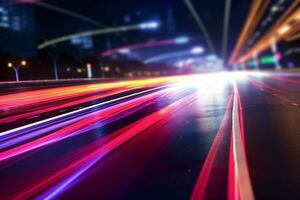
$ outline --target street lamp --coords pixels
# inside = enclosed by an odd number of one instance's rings
[[[100,70],[101,69],[102,78],[105,78],[105,72],[109,72],[110,71],[110,67],[108,66],[101,66]]]
[[[27,64],[28,63],[24,60],[21,61],[21,66],[26,66]]]
[[[26,66],[27,64],[26,60],[22,60],[20,63],[20,65],[15,65],[11,62],[8,62],[7,66],[10,68],[14,68],[13,69],[15,72],[16,79],[17,83],[19,80],[19,71],[20,67]]]
[[[111,69],[107,66],[106,66],[103,68],[105,72],[109,72],[110,70]]]

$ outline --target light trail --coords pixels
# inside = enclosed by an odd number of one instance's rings
[[[46,108],[42,106],[42,108],[37,110],[32,111],[17,115],[6,117],[2,117],[4,118],[0,119],[0,124],[3,123],[7,123],[16,121],[22,119],[38,115],[65,108],[81,104],[89,102],[95,100],[107,97],[125,92],[131,90],[130,88],[122,88],[118,89],[115,89],[111,91],[107,91],[102,92],[105,94],[95,95],[91,95],[91,97],[87,97],[76,100],[70,101],[72,102],[67,102],[63,104],[51,106],[52,107],[46,107]]]
[[[267,7],[270,2],[270,0],[256,0],[258,1],[253,1],[247,18],[244,24],[244,26],[241,32],[235,47],[231,54],[231,55],[228,62],[229,64],[233,64],[238,58],[240,56],[240,52],[245,48],[246,43],[249,39],[254,31],[263,15],[263,14],[267,8]]]
[[[169,39],[158,41],[153,41],[137,44],[130,45],[121,47],[114,49],[109,50],[102,53],[102,57],[105,57],[110,56],[114,54],[122,52],[124,49],[124,51],[128,51],[138,49],[142,49],[146,48],[162,46],[180,44],[186,43],[188,42],[188,38],[182,37],[184,38]]]
[[[232,0],[226,0],[224,16],[223,27],[223,43],[222,48],[223,46],[223,53],[222,51],[223,57],[223,58],[224,63],[227,57],[228,40],[228,38],[230,22],[231,6]]]
[[[120,113],[126,111],[127,115],[131,113],[128,109],[133,108],[130,103],[137,102],[133,104],[135,107],[148,100],[148,98],[156,98],[163,93],[167,94],[177,88],[174,85],[160,91],[160,90],[151,94],[121,103],[111,107],[106,108],[103,110],[97,111],[94,109],[109,103],[115,102],[142,94],[157,90],[160,87],[165,88],[166,86],[161,86],[162,83],[168,83],[175,78],[178,79],[178,77],[172,77],[170,78],[161,78],[148,80],[148,83],[161,83],[154,88],[145,91],[136,93],[104,102],[87,107],[60,115],[51,118],[36,122],[0,133],[1,148],[2,150],[11,146],[14,146],[18,143],[28,140],[34,137],[46,135],[46,136],[9,150],[0,154],[0,160],[4,160],[26,152],[64,139],[68,137],[83,133],[79,130],[87,131],[86,127],[93,127],[92,124],[98,122],[99,120],[103,121],[108,120],[115,115],[124,116]],[[185,76],[177,83],[183,83],[190,80],[193,76]],[[46,134],[61,127],[62,129],[48,135]],[[142,85],[146,85],[147,81],[143,79]],[[54,124],[55,121],[59,123]],[[87,114],[86,111],[90,111]]]
[[[78,149],[79,155],[71,155],[74,151],[67,152],[67,156],[63,154],[60,156],[58,162],[68,158],[71,159],[56,166],[54,171],[50,171],[40,176],[29,184],[18,188],[18,190],[8,195],[13,199],[24,199],[29,198],[52,199],[57,197],[67,191],[81,181],[95,165],[112,152],[129,142],[137,136],[144,133],[152,133],[144,131],[162,121],[166,122],[174,116],[179,116],[178,111],[183,110],[189,105],[194,105],[195,100],[203,97],[202,101],[208,101],[207,103],[211,104],[215,97],[219,99],[215,93],[219,91],[221,86],[224,90],[224,83],[230,84],[230,79],[241,75],[237,74],[232,75],[228,73],[213,73],[200,75],[166,77],[154,79],[147,79],[121,82],[117,83],[113,87],[108,83],[104,83],[102,88],[117,89],[120,85],[122,90],[124,86],[137,87],[147,87],[150,83],[154,88],[97,104],[40,121],[26,125],[22,127],[18,127],[1,134],[0,141],[0,165],[5,167],[20,163],[26,162],[27,158],[37,156],[61,145],[71,143],[80,137],[89,138],[93,137],[93,141],[83,142],[80,147],[74,147]],[[209,167],[214,163],[217,156],[215,150],[220,152],[218,145],[224,135],[224,129],[228,127],[229,112],[232,104],[233,93],[231,93],[229,100],[224,99],[225,107],[227,101],[227,108],[215,140],[213,146],[218,146],[211,149],[212,153],[209,153],[208,160],[204,168],[205,178],[199,178],[199,180],[207,179],[212,172]],[[156,107],[157,103],[159,106],[150,112],[138,117],[136,120],[127,122],[120,127],[101,135],[94,136],[96,130],[100,127],[124,121],[145,109]],[[48,89],[30,92],[31,97],[27,96],[28,100],[35,99],[47,94]],[[84,92],[84,89],[80,87],[75,89],[72,86],[59,89],[70,89],[72,95]],[[4,96],[3,103],[9,104],[8,100],[13,96]],[[61,93],[53,90],[48,97]],[[20,95],[16,101],[22,101],[22,95]],[[101,87],[97,84],[93,84],[95,89]],[[206,91],[203,93],[199,91]]]
[[[94,165],[101,160],[108,154],[140,133],[154,124],[170,115],[174,115],[177,111],[181,109],[195,100],[195,95],[191,95],[181,99],[158,111],[134,123],[134,125],[130,129],[126,131],[116,138],[100,147],[88,155],[74,163],[70,166],[47,178],[35,185],[14,196],[13,199],[19,199],[30,198],[34,194],[40,192],[43,188],[48,187],[62,178],[67,177],[65,178],[49,190],[40,195],[37,199],[51,199],[58,195],[73,185],[71,184]]]
[[[129,90],[146,88],[146,90],[110,100],[92,105],[84,108],[76,109],[76,110],[25,125],[9,130],[0,133],[0,138],[4,137],[6,138],[13,133],[24,134],[28,131],[32,131],[37,127],[41,126],[43,127],[47,124],[51,124],[56,121],[88,111],[109,104],[158,90],[170,85],[177,83],[182,83],[198,76],[175,76],[173,77],[168,77],[148,79],[143,79],[131,81],[126,81],[114,83],[94,84],[89,85],[65,87],[49,89],[45,89],[0,96],[0,108],[3,110],[1,122],[4,124],[13,120],[21,119],[26,116],[34,116],[34,114],[44,114],[41,112],[46,112],[53,111],[58,109],[67,108],[67,106],[71,106],[78,103],[82,103],[92,99],[93,100],[101,96],[93,96],[66,103],[61,102],[60,105],[56,105],[53,107],[49,103],[58,99],[66,101],[69,97],[79,97],[85,94],[91,94],[90,91],[96,92],[105,89],[117,89],[114,91],[109,91],[110,94],[114,94],[120,86],[120,92],[129,91]],[[5,113],[16,114],[10,117],[6,117]],[[105,94],[101,97],[108,95],[108,94]],[[22,114],[17,114],[21,111]]]
[[[26,129],[52,122],[52,121],[60,119],[82,112],[102,106],[107,104],[116,102],[122,100],[142,94],[152,91],[157,90],[157,88],[153,88],[155,89],[151,89],[136,93],[128,95],[122,97],[107,101],[97,104],[73,111],[63,114],[53,117],[43,120],[26,125],[16,128],[3,132],[0,133],[0,137],[8,135],[12,133],[22,131],[26,131]]]
[[[135,24],[133,25],[129,25],[116,27],[93,30],[92,30],[66,35],[48,40],[45,42],[38,45],[38,49],[40,50],[55,44],[61,43],[69,40],[73,38],[80,37],[91,36],[107,34],[112,33],[120,32],[124,32],[141,29],[150,28],[154,28],[154,24],[152,25],[151,23],[148,27],[147,24]]]
[[[292,42],[300,39],[300,33],[296,33],[295,35],[292,35],[289,37],[287,39],[288,42]]]
[[[260,90],[269,94],[281,101],[282,103],[287,105],[298,106],[298,103],[296,103],[290,99],[285,96],[282,95],[282,93],[283,91],[273,87],[261,81],[259,81],[253,78],[249,78],[251,84],[259,88]],[[290,84],[299,84],[299,82],[297,83],[296,81],[296,83],[292,80],[285,80],[280,78],[278,79],[275,77],[266,77],[272,80],[278,81],[282,81],[286,82]]]
[[[229,127],[230,123],[232,108],[233,93],[231,93],[227,105],[223,118],[220,125],[219,130],[216,135],[211,146],[207,155],[204,163],[202,167],[196,183],[193,190],[190,200],[202,200],[207,199],[207,190],[210,180],[211,174],[214,173],[214,169],[215,167],[216,161],[221,152],[221,145],[225,143],[226,137],[226,129]]]
[[[10,132],[0,137],[0,167],[2,171],[2,199],[51,199],[76,197],[93,199],[103,195],[125,197],[130,192],[139,191],[144,194],[140,187],[150,188],[154,195],[160,195],[162,187],[158,183],[164,183],[163,192],[173,197],[182,194],[193,199],[206,199],[212,196],[240,200],[254,199],[254,192],[258,190],[266,191],[266,185],[260,185],[262,179],[250,175],[248,165],[252,167],[251,172],[270,170],[269,166],[275,166],[272,175],[276,176],[278,172],[276,167],[277,159],[267,167],[256,162],[262,159],[266,159],[267,153],[256,159],[257,143],[253,143],[254,135],[262,136],[264,132],[253,132],[267,127],[250,128],[262,122],[251,121],[261,114],[252,105],[243,104],[242,99],[248,99],[250,89],[252,95],[260,93],[261,106],[268,106],[269,100],[273,101],[268,109],[272,109],[273,103],[277,104],[281,94],[289,94],[289,90],[282,90],[286,87],[291,86],[296,93],[299,89],[296,85],[283,85],[286,79],[297,81],[299,77],[276,74],[274,80],[271,73],[236,72],[238,73],[214,73],[190,76],[165,77],[158,79],[148,79],[120,82],[111,88],[104,84],[105,89],[129,88],[141,87],[143,91],[124,96],[60,115],[59,113],[53,118],[32,123],[25,127],[19,127],[18,122]],[[33,97],[38,99],[47,93],[48,89],[14,94],[19,98],[13,104],[23,100],[21,93],[29,100]],[[60,88],[72,90],[69,94],[81,94],[85,89],[76,86]],[[294,110],[299,103],[294,101],[286,105],[280,102],[280,109],[285,105],[289,112]],[[273,177],[265,177],[272,191]],[[7,98],[2,102],[8,105],[12,96],[2,95]],[[57,90],[51,90],[49,97],[60,94]],[[246,118],[245,114],[255,111],[255,115]],[[177,186],[184,187],[181,191],[174,190]],[[271,142],[267,136],[263,136],[263,140]],[[153,84],[154,88],[148,89],[147,84]],[[279,84],[271,84],[275,81],[284,81]],[[294,128],[295,124],[293,121],[291,130],[299,130]],[[92,84],[101,91],[99,84]],[[170,177],[176,182],[169,183]],[[279,194],[286,195],[286,190]],[[261,118],[266,119],[265,114]],[[284,174],[287,168],[283,168]],[[194,181],[195,185],[190,184]]]
[[[47,9],[53,11],[69,16],[75,18],[93,25],[96,26],[103,28],[104,28],[108,27],[104,24],[96,20],[90,18],[81,14],[65,9],[48,3],[34,0],[19,0],[15,1],[16,4],[20,4],[24,3],[31,4]]]
[[[286,82],[292,84],[300,84],[300,80],[295,80],[281,77],[275,76],[271,76],[267,78],[269,78],[272,79]]]
[[[190,199],[193,200],[199,199],[200,200],[206,199],[211,195],[207,193],[208,187],[211,178],[214,171],[217,167],[215,165],[216,161],[222,152],[221,145],[225,143],[226,137],[225,131],[231,126],[231,134],[226,135],[230,137],[229,159],[228,184],[228,199],[232,199],[236,200],[243,199],[243,200],[254,199],[247,162],[246,155],[244,124],[244,122],[242,110],[242,106],[235,78],[231,76],[232,86],[232,92],[227,104],[226,110],[218,132],[211,146],[204,163],[202,167],[192,194]]]
[[[126,104],[128,109],[126,114],[129,114],[132,107],[129,105],[134,105],[136,108],[144,99],[145,103],[150,99],[154,99],[167,94],[171,91],[171,87],[157,92],[151,93],[153,94],[142,96],[144,97],[139,97],[133,100],[129,100],[124,103],[118,104],[115,106],[103,109],[99,108],[99,112],[94,106],[92,110],[89,109],[89,112],[82,112],[83,109],[80,110],[80,114],[77,114],[78,112],[71,112],[71,117],[65,118],[54,118],[59,122],[53,126],[53,122],[48,126],[44,126],[37,128],[34,130],[24,130],[24,132],[17,134],[18,137],[16,138],[16,134],[10,135],[4,138],[0,138],[0,149],[6,148],[10,145],[14,145],[18,142],[21,142],[37,136],[45,134],[56,129],[65,127],[68,125],[73,124],[78,122],[82,125],[84,120],[89,117],[93,119],[90,120],[94,120],[99,116],[96,115],[102,115],[99,117],[104,117],[106,111],[114,109],[118,109],[118,111],[123,112],[124,110],[119,108]],[[104,105],[113,102],[109,101],[108,102],[104,102],[100,105]],[[136,102],[136,104],[130,104],[133,102]],[[90,121],[89,124],[93,124]],[[66,116],[70,116],[69,112],[68,115]],[[56,119],[61,119],[59,121]],[[73,114],[75,113],[78,115]],[[113,116],[108,116],[111,117]]]
[[[250,83],[256,86],[261,90],[263,91],[274,92],[278,92],[278,90],[276,90],[276,89],[265,84],[260,81],[257,80],[253,78],[249,78]]]
[[[146,48],[160,46],[174,44],[174,41],[169,39],[167,40],[159,41],[149,42],[137,44],[125,46],[114,49],[109,50],[102,53],[101,56],[104,57],[110,56],[115,54],[118,53],[122,52],[122,50],[130,50]]]
[[[243,126],[241,126],[241,122],[243,122],[243,116],[241,115],[240,104],[241,106],[239,92],[235,81],[233,81],[234,97],[233,103],[232,120],[232,137],[230,155],[230,163],[229,186],[228,199],[240,200],[238,199],[245,200],[255,200],[254,196],[250,178],[245,149],[244,130],[242,130]]]
[[[147,87],[154,87],[163,84],[167,83],[171,83],[176,80],[172,78],[155,78],[153,79],[146,79],[109,83],[95,84],[75,86],[71,86],[56,88],[45,89],[26,92],[22,92],[14,94],[2,95],[0,97],[0,109],[6,113],[14,109],[21,108],[27,106],[32,106],[32,105],[36,106],[42,103],[48,103],[54,101],[62,100],[66,100],[72,98],[85,95],[91,95],[97,92],[102,92],[118,88],[121,89],[123,88],[124,91],[131,89],[137,89]]]
[[[99,111],[94,111],[94,112],[83,117],[79,117],[79,122],[78,120],[75,124],[73,120],[67,127],[65,123],[63,123],[62,129],[50,134],[35,140],[0,153],[0,162],[5,160],[27,152],[41,147],[47,145],[55,143],[65,139],[82,133],[88,131],[88,127],[92,128],[101,121],[101,127],[108,123],[106,121],[112,118],[116,118],[112,120],[119,119],[115,116],[122,116],[121,112],[122,113],[126,112],[127,115],[129,115],[131,109],[140,105],[144,104],[149,101],[159,97],[169,91],[165,90],[151,94],[131,100],[125,102]],[[7,148],[9,145],[14,146],[18,143],[22,142],[29,139],[26,134],[24,139],[19,137],[16,139],[10,140],[7,142],[1,143],[1,148]],[[35,132],[31,134],[33,138],[34,137],[45,134],[49,131],[43,128],[42,131]]]
[[[147,65],[148,64],[154,63],[157,62],[164,60],[186,56],[192,56],[190,51],[188,50],[184,50],[186,51],[169,52],[169,53],[162,54],[148,58],[146,60],[145,59],[143,63]]]
[[[45,8],[51,10],[67,15],[81,20],[91,24],[99,27],[104,28],[108,27],[108,26],[98,21],[85,16],[75,12],[58,7],[44,2],[33,2],[33,4],[37,5],[37,6]]]
[[[205,38],[207,43],[210,50],[213,54],[216,54],[216,51],[214,45],[208,32],[202,20],[198,14],[195,8],[190,0],[184,0],[185,3],[187,7],[191,13],[200,29],[203,34]]]
[[[252,58],[255,53],[259,53],[271,47],[274,42],[276,43],[281,41],[293,34],[299,31],[300,17],[299,19],[300,14],[300,10],[299,6],[300,0],[295,0],[284,13],[268,31],[264,36],[260,38],[260,39],[252,48],[242,55],[237,60],[238,63],[242,63]]]

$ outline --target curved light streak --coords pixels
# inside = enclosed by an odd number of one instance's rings
[[[124,32],[132,30],[140,29],[140,24],[137,24],[133,25],[123,26],[110,28],[93,30],[76,33],[63,36],[57,38],[51,39],[45,42],[38,45],[38,49],[41,50],[49,46],[59,43],[67,41],[75,37],[82,37],[89,36],[106,34],[118,32]]]
[[[103,28],[107,27],[106,25],[96,20],[90,18],[81,14],[65,9],[51,4],[39,1],[31,0],[18,0],[20,1],[16,1],[16,3],[26,3],[33,4],[40,7],[57,12],[62,14],[67,15],[71,17],[76,18],[78,19],[94,25]]]

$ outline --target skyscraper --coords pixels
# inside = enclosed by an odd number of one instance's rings
[[[29,4],[11,5],[8,0],[0,0],[0,50],[12,56],[20,57],[24,58],[29,57],[34,57],[36,54],[36,47],[35,26],[34,19],[33,6]]]

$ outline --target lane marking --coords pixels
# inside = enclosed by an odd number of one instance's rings
[[[220,153],[221,147],[226,139],[224,138],[226,135],[226,130],[230,124],[231,112],[232,110],[233,94],[232,90],[228,100],[225,112],[218,131],[214,139],[201,170],[196,183],[193,190],[190,200],[202,200],[206,199],[206,196],[207,188],[209,184],[209,180],[214,169],[216,160],[218,156]]]
[[[234,91],[233,109],[232,114],[232,146],[233,160],[234,174],[233,172],[234,178],[234,189],[233,187],[234,192],[233,199],[249,200],[255,200],[254,196],[250,178],[248,166],[246,156],[244,143],[242,133],[240,122],[239,109],[239,93],[236,82],[234,80],[232,83]]]

